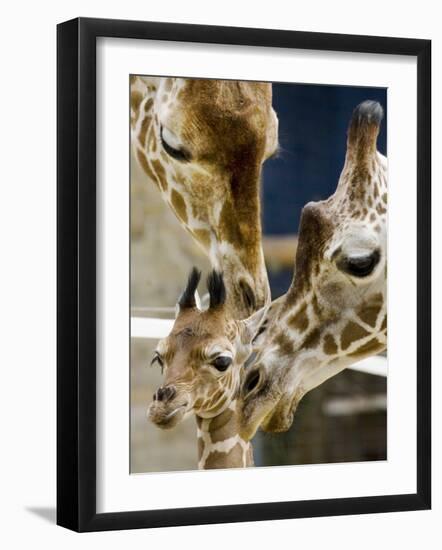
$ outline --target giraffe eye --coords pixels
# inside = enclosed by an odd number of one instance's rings
[[[340,259],[337,264],[339,269],[355,277],[363,278],[371,274],[374,270],[380,259],[380,252],[377,250],[372,253],[364,256],[345,257]]]
[[[211,363],[217,370],[221,372],[226,371],[228,367],[232,364],[232,358],[228,356],[219,356]]]
[[[160,134],[162,146],[168,155],[177,160],[182,162],[186,162],[190,161],[191,157],[189,153],[179,145],[178,140],[174,134],[165,128],[161,126]]]

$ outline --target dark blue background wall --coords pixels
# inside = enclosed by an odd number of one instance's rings
[[[339,86],[325,86],[297,84],[273,84],[273,104],[279,119],[279,137],[281,152],[277,158],[268,160],[265,165],[263,181],[264,233],[271,234],[297,233],[301,209],[308,201],[326,198],[334,192],[343,165],[346,147],[346,132],[353,109],[361,102],[367,99],[379,101],[383,107],[386,115],[386,89]],[[384,118],[378,142],[378,149],[386,155],[386,122]]]

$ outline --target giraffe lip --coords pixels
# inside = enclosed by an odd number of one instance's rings
[[[168,421],[169,420],[173,417],[179,412],[187,407],[187,403],[184,404],[177,407],[166,415],[164,418],[164,421]]]
[[[185,414],[187,409],[188,403],[185,403],[176,407],[172,410],[168,412],[165,411],[163,407],[159,408],[153,404],[149,407],[148,412],[148,418],[157,426],[161,428],[171,428],[178,424]]]

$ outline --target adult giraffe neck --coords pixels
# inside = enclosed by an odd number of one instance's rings
[[[198,469],[239,468],[254,466],[253,457],[253,450],[251,442],[245,440],[239,436],[237,410],[237,402],[233,401],[227,409],[217,416],[212,418],[207,419],[197,416],[198,456]]]

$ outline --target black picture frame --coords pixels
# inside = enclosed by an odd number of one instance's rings
[[[265,520],[430,509],[431,500],[431,256],[431,40],[349,35],[149,22],[80,18],[62,23],[57,27],[57,178],[58,182],[57,203],[57,450],[57,524],[76,531],[90,531]],[[96,41],[97,37],[109,37],[236,45],[414,56],[417,60],[417,325],[417,493],[367,497],[267,503],[109,513],[96,513],[96,206]]]

